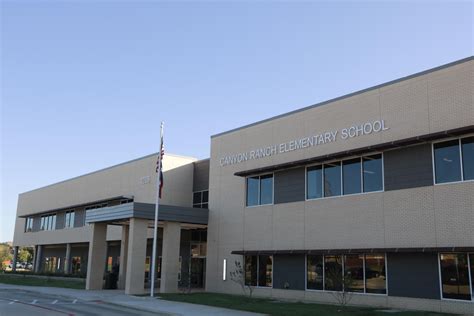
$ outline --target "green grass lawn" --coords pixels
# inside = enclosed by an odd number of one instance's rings
[[[159,297],[166,300],[183,302],[220,307],[239,310],[267,314],[275,316],[285,316],[289,315],[294,316],[310,315],[327,316],[335,315],[342,316],[388,316],[392,315],[405,316],[422,316],[449,315],[445,314],[426,312],[405,311],[403,312],[388,312],[375,311],[383,308],[344,307],[334,305],[330,305],[295,302],[284,302],[275,300],[258,298],[249,298],[242,296],[225,294],[211,293],[193,293],[191,294],[160,294]]]
[[[56,287],[78,289],[85,289],[85,280],[76,281],[78,280],[59,280],[51,278],[37,278],[29,276],[23,275],[16,275],[0,274],[0,283],[18,285],[35,286]]]

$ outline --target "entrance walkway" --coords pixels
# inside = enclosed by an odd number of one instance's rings
[[[0,290],[9,290],[13,292],[17,290],[27,291],[31,293],[30,297],[34,298],[34,292],[39,296],[48,295],[60,296],[69,298],[72,302],[76,300],[92,302],[103,302],[123,306],[129,308],[160,314],[177,315],[188,315],[205,316],[209,315],[250,316],[257,316],[262,314],[246,312],[208,306],[162,300],[156,298],[152,298],[148,296],[133,296],[124,294],[124,290],[81,290],[61,288],[26,286],[0,284]]]

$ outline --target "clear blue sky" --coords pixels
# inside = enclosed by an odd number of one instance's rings
[[[83,1],[1,1],[1,164],[0,241],[12,240],[18,193],[26,191],[157,151],[158,143],[158,121],[165,120],[165,151],[204,158],[209,156],[210,135],[319,102],[469,56],[473,54],[473,3],[466,1],[340,2],[299,2],[241,1],[237,2]]]

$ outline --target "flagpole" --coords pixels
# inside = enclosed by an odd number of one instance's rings
[[[157,236],[158,232],[158,217],[159,211],[160,193],[160,184],[161,180],[160,179],[162,165],[161,158],[162,160],[163,140],[163,122],[161,122],[160,133],[160,147],[158,155],[158,165],[156,187],[156,192],[155,215],[154,222],[153,245],[152,254],[151,281],[151,285],[150,296],[153,298],[154,294],[156,263]]]

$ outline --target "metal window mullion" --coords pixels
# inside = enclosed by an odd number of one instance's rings
[[[322,255],[322,259],[323,273],[323,291],[327,290],[325,288],[325,257],[326,256]]]
[[[366,273],[365,260],[365,256],[367,255],[363,254],[362,256],[363,258],[363,275],[364,289],[364,293],[367,293],[366,286]]]
[[[364,176],[363,161],[364,161],[362,156],[361,158],[360,156],[360,167],[361,179],[360,183],[361,181],[361,193],[364,193],[365,192],[364,185]],[[364,256],[365,258],[365,255]]]
[[[471,301],[474,300],[474,296],[473,295],[474,291],[473,286],[473,281],[471,271],[470,254],[468,253],[466,253],[467,257],[468,272],[469,280],[470,291],[471,297]]]
[[[259,176],[258,179],[259,183],[258,181],[258,205],[262,205],[261,202],[261,176]]]
[[[461,181],[464,181],[464,174],[463,157],[462,146],[461,137],[458,141],[459,145],[459,149],[460,165],[461,177]]]

